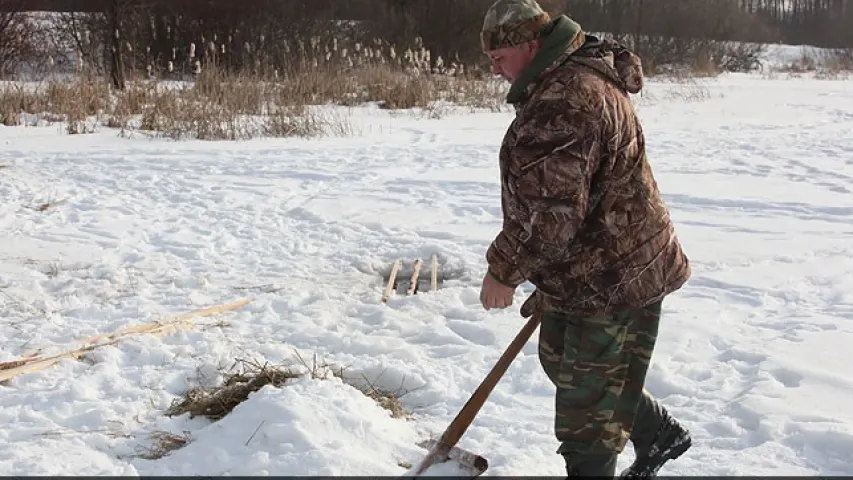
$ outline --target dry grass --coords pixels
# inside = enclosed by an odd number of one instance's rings
[[[71,83],[39,85],[26,89],[21,86],[6,86],[0,93],[0,121],[7,126],[21,125],[22,113],[36,117],[38,122],[55,123],[64,121],[67,134],[82,134],[95,132],[99,124],[125,131],[137,131],[156,136],[178,140],[189,138],[204,140],[241,140],[262,136],[285,137],[311,137],[325,134],[338,135],[350,134],[353,129],[346,118],[324,115],[305,105],[276,103],[284,86],[266,86],[260,81],[251,82],[245,79],[232,82],[225,79],[214,88],[198,83],[188,86],[174,86],[156,83],[135,83],[123,92],[98,91],[91,87],[98,83],[88,79],[77,79]],[[251,97],[251,91],[263,91],[263,97]]]
[[[374,400],[383,408],[389,411],[393,418],[409,418],[411,413],[404,408],[401,398],[409,392],[401,387],[392,391],[379,387],[372,381],[362,374],[357,377],[348,377],[345,371],[345,367],[326,362],[315,354],[309,364],[297,351],[295,357],[299,366],[313,379],[328,379],[334,377],[339,379],[362,392],[366,396]]]
[[[55,193],[51,193],[43,200],[39,200],[32,204],[28,205],[24,205],[24,207],[34,211],[41,212],[45,212],[53,209],[62,204],[66,203],[68,200],[68,198],[64,198],[60,199],[56,197]]]
[[[816,70],[816,78],[827,80],[847,80],[853,72],[853,49],[837,49],[826,52],[822,63],[823,65]]]
[[[268,385],[279,387],[283,386],[287,380],[301,376],[292,370],[262,365],[253,362],[239,361],[244,367],[241,371],[227,375],[225,381],[221,386],[209,387],[196,387],[189,390],[182,399],[173,403],[167,411],[167,416],[174,416],[189,413],[191,418],[200,416],[215,420],[223,418],[237,406],[247,399],[251,393],[255,392]]]
[[[24,206],[27,208],[39,212],[45,212],[51,210],[55,208],[59,205],[66,202],[68,199],[61,199],[57,200],[51,195],[47,200],[35,203],[36,204]]]
[[[90,133],[94,130],[95,124],[90,117],[98,118],[109,108],[110,92],[106,84],[93,77],[81,77],[72,82],[66,83],[47,83],[34,86],[6,83],[0,91],[0,116],[3,124],[9,126],[20,125],[22,114],[36,115],[51,123],[58,121],[67,122],[66,130],[69,134]]]
[[[121,432],[107,429],[97,429],[81,431],[66,429],[55,430],[39,433],[39,436],[47,438],[58,438],[75,436],[94,435],[103,435],[110,438],[132,438],[131,434]]]
[[[655,83],[660,83],[651,89],[648,84],[637,98],[636,102],[639,107],[657,104],[661,102],[678,102],[682,103],[691,102],[701,102],[710,99],[712,95],[709,89],[700,78],[681,75],[668,75],[655,78]]]
[[[294,351],[295,365],[301,376],[306,375],[313,379],[326,380],[332,378],[338,378],[343,379],[345,367],[328,362],[321,358],[315,353],[310,363],[297,351]]]
[[[138,447],[137,457],[148,460],[158,460],[163,458],[172,452],[180,449],[191,443],[191,438],[188,431],[180,435],[164,431],[156,431],[150,435],[153,445],[151,446],[142,446]]]
[[[815,79],[826,80],[847,80],[853,72],[853,49],[832,49],[819,52],[811,52],[804,48],[798,58],[778,67],[766,75],[767,78],[778,78],[778,74],[784,74],[789,78],[800,78],[806,75],[813,75]]]
[[[778,72],[791,74],[794,75],[816,71],[818,67],[818,59],[813,56],[808,54],[804,49],[800,57],[776,69]]]
[[[437,119],[449,111],[448,105],[476,110],[498,111],[507,107],[504,100],[507,85],[457,64],[446,65],[441,58],[433,59],[428,51],[422,48],[398,55],[393,48],[379,41],[370,46],[356,44],[345,48],[334,40],[325,45],[318,40],[301,46],[298,54],[283,63],[258,60],[254,68],[236,72],[220,68],[212,56],[208,64],[195,66],[192,77],[173,80],[174,74],[162,73],[160,79],[149,76],[132,78],[124,91],[111,91],[108,79],[85,73],[101,71],[98,65],[81,65],[70,81],[51,81],[27,87],[9,82],[0,91],[0,123],[7,125],[64,122],[67,134],[93,133],[100,126],[117,129],[124,135],[134,132],[171,139],[242,140],[260,137],[315,137],[323,135],[353,135],[355,130],[347,117],[322,106],[354,106],[373,102],[385,109],[410,112]]]
[[[375,102],[383,109],[414,111],[436,118],[445,114],[447,105],[496,111],[504,107],[504,91],[499,83],[442,76],[415,76],[399,71],[390,71],[382,66],[363,72],[357,78],[326,76],[323,83],[310,80],[317,73],[310,73],[294,82],[274,82],[263,79],[220,73],[201,73],[195,83],[178,85],[156,82],[133,82],[125,91],[112,92],[93,79],[82,78],[66,84],[37,85],[31,88],[7,85],[0,93],[0,122],[8,126],[21,125],[22,114],[46,123],[64,122],[67,134],[83,134],[95,132],[100,125],[126,131],[135,131],[168,139],[243,140],[260,137],[315,137],[325,135],[352,135],[356,131],[346,116],[320,107],[324,105],[351,106]]]
[[[402,395],[406,393],[399,390],[395,391],[389,391],[377,387],[368,382],[366,387],[359,388],[364,394],[378,403],[383,408],[389,411],[393,418],[411,418],[411,412],[406,410],[401,399]]]

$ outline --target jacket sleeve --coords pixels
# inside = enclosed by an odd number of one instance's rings
[[[515,200],[508,202],[512,209],[504,214],[503,228],[489,247],[486,255],[491,276],[504,285],[515,287],[529,279],[532,273],[551,264],[567,262],[569,247],[586,217],[592,177],[599,167],[601,151],[601,108],[595,109],[586,102],[574,102],[556,93],[551,99],[543,99],[525,107],[534,113],[518,129],[515,142],[508,148],[510,176],[509,185],[504,185]]]

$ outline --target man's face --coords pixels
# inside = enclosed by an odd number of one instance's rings
[[[493,74],[501,76],[509,82],[513,83],[529,65],[539,48],[539,41],[534,41],[520,45],[493,50],[486,52],[492,63],[492,67]]]

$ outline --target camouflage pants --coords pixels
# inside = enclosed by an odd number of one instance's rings
[[[557,438],[562,444],[558,453],[615,454],[621,453],[632,433],[639,406],[646,397],[643,386],[656,340],[661,310],[661,302],[642,308],[605,316],[577,317],[551,312],[541,312],[539,357],[546,374],[557,388],[556,396],[555,431]],[[642,423],[652,422],[655,426],[657,419],[644,418]]]

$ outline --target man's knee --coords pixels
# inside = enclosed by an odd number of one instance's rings
[[[584,364],[570,372],[561,372],[558,378],[556,405],[555,432],[558,439],[563,442],[563,448],[569,451],[603,454],[610,453],[619,453],[623,450],[630,435],[630,424],[625,424],[624,420],[632,418],[621,413],[624,408],[632,408],[632,397],[625,389],[625,374],[627,367],[622,363],[614,361],[607,370],[584,371]]]

